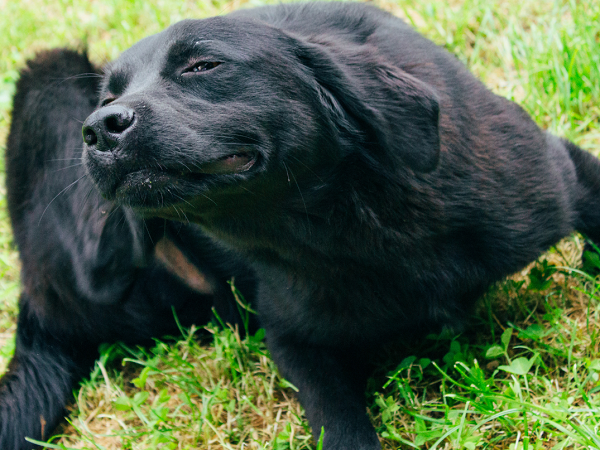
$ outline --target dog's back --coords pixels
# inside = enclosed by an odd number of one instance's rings
[[[430,173],[413,175],[404,163],[397,166],[395,183],[402,187],[395,194],[409,204],[405,209],[422,211],[422,216],[412,220],[422,224],[435,239],[415,238],[421,251],[435,256],[438,267],[455,268],[457,275],[469,273],[484,286],[524,267],[560,239],[577,229],[596,242],[600,241],[600,161],[571,143],[557,138],[542,130],[519,105],[491,92],[453,56],[386,12],[365,4],[310,3],[300,5],[271,6],[233,13],[233,17],[256,18],[330,50],[332,59],[348,70],[348,76],[360,77],[361,72],[368,73],[372,65],[394,66],[432,87],[439,102],[439,128],[441,149],[437,169]],[[370,97],[370,105],[388,114],[387,102],[395,101],[393,97],[378,100]],[[381,204],[380,212],[389,209],[383,195],[377,193],[369,199],[371,206]],[[404,220],[411,221],[400,212],[390,220],[400,223]],[[338,100],[346,93],[338,87]],[[484,288],[474,287],[472,292],[479,292]],[[403,267],[409,273],[412,267]]]
[[[434,87],[440,103],[441,158],[438,171],[431,177],[416,181],[420,190],[432,188],[439,200],[430,204],[443,203],[444,227],[464,229],[470,220],[477,229],[467,232],[475,252],[489,254],[499,247],[504,249],[503,253],[521,255],[518,261],[504,261],[506,267],[496,267],[496,272],[505,275],[526,264],[571,230],[577,229],[597,241],[600,227],[600,190],[600,165],[597,159],[567,141],[557,139],[542,131],[520,106],[492,93],[454,57],[393,16],[372,6],[358,3],[344,4],[334,2],[270,6],[234,12],[231,16],[258,19],[315,43],[330,47],[341,64],[359,64],[362,53],[356,62],[352,60],[351,50],[370,48],[372,54],[381,54],[385,61]],[[499,229],[499,224],[514,223],[513,229]],[[494,198],[504,198],[500,209]],[[503,242],[493,242],[494,236]],[[512,244],[516,251],[506,248]],[[525,236],[518,232],[527,229]]]

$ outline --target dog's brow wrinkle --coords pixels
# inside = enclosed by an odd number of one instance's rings
[[[127,79],[129,78],[127,74],[123,72],[119,71],[115,71],[109,75],[108,88],[110,92],[116,95],[120,95],[124,92],[129,80]]]

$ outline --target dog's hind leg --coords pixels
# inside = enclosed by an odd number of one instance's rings
[[[574,164],[577,178],[577,183],[575,191],[575,203],[577,218],[575,228],[598,247],[600,247],[600,160],[572,143],[564,141],[570,157]],[[589,242],[587,242],[584,249],[584,257],[586,251],[595,251],[594,246]]]
[[[16,349],[7,373],[0,379],[0,450],[28,450],[39,447],[25,441],[25,437],[46,440],[64,416],[66,404],[73,398],[72,390],[88,372],[98,354],[98,344],[120,340],[133,345],[151,343],[154,336],[175,335],[179,329],[171,314],[174,306],[184,326],[207,323],[211,318],[213,305],[224,320],[242,324],[228,281],[235,275],[237,287],[246,288],[247,300],[252,301],[253,277],[245,265],[217,247],[196,228],[189,225],[168,225],[162,220],[143,220],[101,198],[89,179],[81,162],[82,145],[81,124],[96,106],[99,81],[98,71],[83,54],[65,48],[39,53],[22,71],[15,93],[11,129],[6,150],[7,198],[14,235],[20,254],[22,291],[17,329]]]
[[[0,379],[0,449],[29,450],[37,446],[26,441],[25,436],[39,441],[47,439],[65,413],[65,406],[72,397],[73,386],[91,367],[97,355],[97,346],[84,344],[82,340],[61,339],[44,329],[37,316],[29,310],[29,302],[22,297],[17,333],[15,354],[10,363],[8,372]]]
[[[38,440],[47,439],[64,415],[66,405],[73,396],[72,389],[89,370],[97,355],[98,340],[90,341],[83,329],[96,329],[82,319],[93,315],[85,315],[86,296],[76,282],[76,263],[85,256],[86,244],[94,244],[72,224],[81,223],[87,231],[96,224],[81,210],[93,187],[84,187],[83,169],[80,160],[81,138],[81,121],[93,110],[97,95],[98,75],[85,56],[69,50],[55,50],[42,53],[28,63],[21,73],[14,100],[11,128],[6,149],[7,197],[15,240],[21,254],[21,281],[23,292],[20,298],[15,352],[7,372],[0,378],[0,450],[29,450],[37,446],[26,441],[25,436]],[[81,178],[82,183],[72,182]]]

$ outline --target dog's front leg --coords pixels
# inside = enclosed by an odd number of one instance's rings
[[[377,435],[366,414],[365,389],[369,372],[368,366],[356,352],[321,346],[303,345],[284,338],[279,338],[270,335],[267,328],[267,343],[272,355],[282,374],[297,388],[300,401],[305,410],[316,442],[318,441],[322,429],[324,433],[323,450],[377,450],[381,448]]]

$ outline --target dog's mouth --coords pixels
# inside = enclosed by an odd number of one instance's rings
[[[199,166],[199,174],[232,174],[244,172],[250,169],[256,162],[259,154],[255,152],[243,152],[225,156],[215,160],[207,162]]]
[[[113,190],[115,199],[124,201],[132,206],[150,206],[156,203],[156,197],[160,196],[160,202],[166,204],[171,203],[168,199],[174,191],[178,191],[186,185],[202,182],[209,180],[215,180],[215,176],[232,175],[244,173],[254,167],[259,159],[259,153],[248,151],[227,155],[204,163],[191,166],[183,164],[176,170],[163,167],[145,167],[128,173],[116,183]]]

